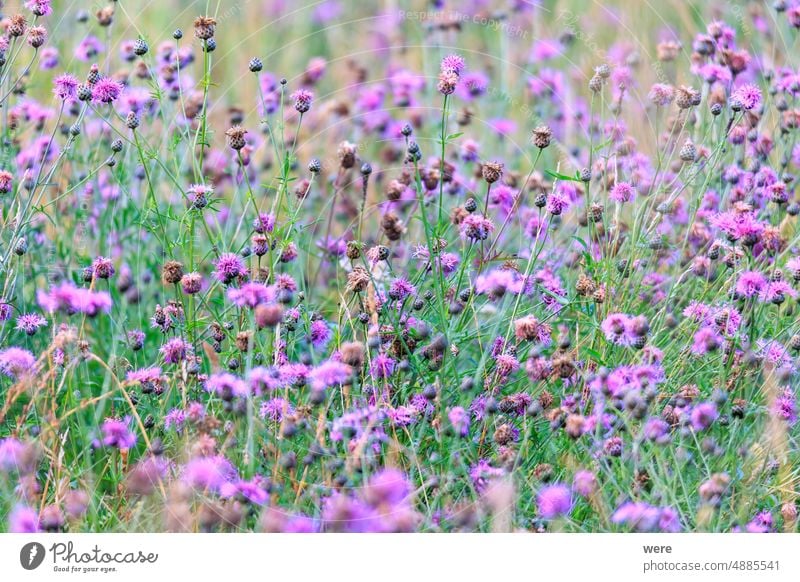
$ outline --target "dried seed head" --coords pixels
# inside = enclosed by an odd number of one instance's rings
[[[349,259],[353,261],[358,259],[361,255],[362,245],[359,241],[352,240],[348,241],[346,249],[346,255]]]
[[[113,21],[114,11],[113,5],[109,5],[99,9],[96,13],[97,23],[102,27],[107,27],[111,25]]]
[[[701,97],[700,93],[691,87],[682,86],[677,89],[676,103],[680,109],[687,109],[700,103]]]
[[[481,171],[483,179],[489,184],[496,182],[502,178],[504,166],[503,163],[495,161],[483,163]]]
[[[25,33],[27,25],[26,19],[23,14],[15,14],[9,19],[6,31],[9,37],[20,37]]]
[[[254,317],[256,325],[259,329],[275,327],[282,321],[284,314],[284,307],[278,304],[259,304],[254,311]]]
[[[360,342],[355,341],[351,342],[346,342],[341,345],[340,351],[342,362],[358,370],[363,366],[365,354],[365,346]]]
[[[162,282],[166,285],[173,285],[180,282],[184,275],[183,267],[182,263],[174,260],[166,261],[162,268]]]
[[[47,36],[47,31],[45,27],[39,26],[29,27],[28,32],[27,41],[30,46],[34,48],[38,48],[42,46],[46,42]]]
[[[493,436],[495,443],[501,446],[507,445],[511,443],[515,440],[515,432],[513,427],[509,424],[501,424],[496,430]]]
[[[386,212],[381,220],[381,227],[384,233],[390,241],[395,241],[400,240],[404,231],[403,225],[401,220],[397,215],[392,212]]]
[[[579,296],[586,297],[590,296],[596,291],[596,286],[593,280],[584,274],[581,274],[578,279],[576,286],[576,290]]]
[[[238,151],[242,149],[246,145],[245,136],[248,131],[240,126],[234,126],[229,129],[226,132],[228,146],[232,149]]]
[[[199,16],[194,22],[194,32],[196,37],[201,40],[209,40],[214,36],[217,22],[214,18],[206,16]]]
[[[684,144],[680,150],[679,155],[680,159],[685,162],[692,162],[696,160],[697,154],[697,150],[695,145],[691,140],[687,140]]]
[[[341,167],[344,169],[349,169],[355,166],[357,146],[354,144],[347,141],[344,141],[339,144],[337,152]]]
[[[603,80],[600,76],[595,74],[591,78],[588,85],[589,89],[594,93],[599,93],[602,89],[603,84]]]
[[[547,148],[550,144],[552,136],[552,132],[550,128],[546,126],[539,126],[533,130],[533,142],[536,147],[540,149]]]
[[[611,72],[610,68],[608,64],[602,64],[595,68],[595,74],[603,79],[609,79]]]
[[[605,300],[606,296],[606,292],[604,287],[600,285],[594,292],[592,296],[595,303],[602,304]]]
[[[371,280],[369,274],[363,266],[357,265],[348,276],[347,289],[352,292],[359,293],[366,290]]]

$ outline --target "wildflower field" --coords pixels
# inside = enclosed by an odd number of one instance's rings
[[[5,0],[0,7],[0,532],[797,532],[800,456],[797,417],[800,268],[800,0],[755,1],[511,0],[413,1],[159,0]]]

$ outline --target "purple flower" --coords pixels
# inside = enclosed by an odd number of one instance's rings
[[[167,413],[164,417],[164,430],[167,431],[173,428],[178,432],[182,431],[186,418],[186,413],[182,409],[174,408]]]
[[[411,492],[411,486],[405,474],[398,470],[393,468],[386,468],[372,476],[368,481],[363,490],[363,496],[366,501],[374,507],[382,505],[387,505],[395,507],[406,501]]]
[[[110,312],[112,305],[111,295],[104,291],[93,291],[89,289],[79,288],[70,283],[63,283],[53,288],[48,292],[37,290],[37,301],[41,308],[51,313],[61,311],[68,314],[81,313],[93,317],[102,312]]]
[[[206,391],[215,394],[224,400],[230,400],[236,397],[244,398],[250,394],[250,388],[247,382],[240,378],[229,373],[217,373],[209,376],[204,385]]]
[[[92,263],[92,271],[95,277],[102,279],[109,279],[116,273],[111,259],[99,255]]]
[[[271,213],[260,213],[257,218],[253,222],[253,227],[256,233],[265,234],[272,232],[275,225],[275,216]]]
[[[260,409],[259,413],[262,419],[268,419],[274,422],[281,423],[285,415],[290,415],[294,413],[294,409],[290,403],[285,398],[276,397],[262,403]]]
[[[192,352],[192,346],[184,340],[180,338],[173,338],[161,346],[160,350],[159,350],[163,357],[165,363],[170,363],[174,364],[179,363],[187,358]]]
[[[267,490],[268,483],[262,476],[257,476],[250,480],[226,481],[221,484],[219,490],[221,496],[228,498],[238,498],[248,503],[255,505],[265,505],[269,498]]]
[[[197,490],[205,492],[218,492],[224,484],[234,481],[237,477],[237,473],[233,466],[228,459],[221,455],[206,457],[198,457],[191,460],[185,465],[182,475],[182,480],[188,485]]]
[[[382,378],[388,378],[393,374],[395,366],[395,361],[385,354],[377,354],[372,360],[370,367],[370,374],[374,377],[379,379]]]
[[[310,110],[313,99],[313,94],[311,91],[304,89],[300,89],[292,94],[292,98],[295,110],[302,114]]]
[[[28,314],[24,314],[19,316],[16,321],[16,329],[25,333],[30,336],[34,335],[42,327],[47,326],[48,323],[46,319],[38,314],[30,313]]]
[[[489,218],[475,214],[470,214],[463,219],[458,227],[463,238],[473,241],[482,241],[487,239],[489,235],[494,229],[494,225]]]
[[[758,295],[762,293],[767,285],[767,279],[763,274],[757,271],[744,271],[739,276],[736,283],[735,290],[738,295],[744,298],[750,298]]]
[[[0,439],[0,471],[5,472],[15,471],[21,473],[26,473],[27,468],[22,465],[25,461],[26,453],[26,446],[14,437]]]
[[[36,16],[47,16],[52,13],[51,0],[26,0],[24,5],[28,9]]]
[[[674,100],[675,94],[675,90],[671,85],[656,83],[651,88],[648,94],[648,99],[656,105],[662,107],[666,107]]]
[[[344,384],[350,379],[352,372],[351,367],[341,362],[329,360],[312,369],[308,376],[312,388],[316,390],[323,390],[328,387]]]
[[[238,307],[247,307],[254,308],[260,304],[271,303],[277,299],[277,294],[274,287],[268,287],[262,283],[254,282],[247,282],[239,288],[229,288],[227,294],[229,300]]]
[[[788,423],[790,426],[795,424],[797,420],[797,406],[796,397],[791,388],[787,387],[781,393],[773,402],[772,411],[776,417]]]
[[[693,344],[691,350],[694,355],[701,356],[709,352],[714,352],[722,345],[723,339],[721,335],[713,328],[709,326],[700,328],[694,335]]]
[[[611,189],[609,193],[609,198],[614,201],[620,203],[628,202],[635,196],[635,189],[628,182],[617,182]]]
[[[612,343],[618,345],[629,346],[633,344],[636,338],[633,332],[633,318],[626,314],[620,313],[612,313],[605,318],[601,324],[601,328],[607,340]]]
[[[24,505],[19,505],[11,511],[9,518],[9,523],[8,530],[12,533],[35,533],[39,531],[39,518],[37,512],[33,509]]]
[[[730,100],[732,105],[740,107],[746,111],[749,111],[757,108],[761,105],[762,99],[762,94],[760,89],[756,86],[752,84],[745,84],[739,86],[732,92]]]
[[[448,418],[455,434],[463,438],[467,437],[469,432],[470,420],[469,414],[467,412],[463,407],[458,406],[452,408],[448,413]]]
[[[574,492],[583,497],[591,497],[597,489],[597,478],[593,472],[586,470],[581,470],[576,472],[573,481],[573,485],[572,487]]]
[[[712,402],[702,402],[695,405],[692,409],[690,417],[692,426],[696,431],[700,431],[708,429],[718,417],[718,411],[716,405]]]
[[[129,426],[131,421],[130,416],[122,420],[111,418],[106,419],[101,426],[101,431],[103,436],[102,441],[103,445],[109,447],[115,447],[121,450],[125,450],[129,449],[135,445],[137,438],[135,434],[130,430]]]
[[[463,58],[456,54],[451,54],[442,59],[440,68],[442,72],[449,72],[454,73],[457,75],[461,75],[465,67],[465,62]]]
[[[54,86],[53,91],[56,96],[63,101],[74,100],[77,98],[77,88],[79,84],[79,80],[74,76],[66,73],[56,77],[53,82]]]
[[[410,295],[414,294],[416,291],[413,285],[405,279],[401,278],[395,278],[392,282],[389,288],[388,295],[392,300],[401,301]]]
[[[215,269],[213,275],[222,283],[227,285],[231,283],[236,279],[240,277],[247,277],[248,271],[241,257],[234,253],[222,253],[214,263]]]
[[[102,103],[106,104],[111,103],[119,98],[123,90],[123,85],[110,77],[102,77],[92,86],[92,100],[97,103]]]
[[[640,533],[662,532],[669,533],[674,533],[681,530],[679,519],[675,510],[669,507],[655,507],[642,502],[626,502],[615,511],[611,518],[612,523],[624,525]]]
[[[568,486],[561,484],[554,484],[542,488],[539,492],[537,496],[538,513],[542,518],[550,520],[569,514],[572,508],[572,494]]]
[[[746,531],[749,533],[768,533],[772,531],[774,526],[774,520],[772,514],[766,510],[758,513],[746,526]]]
[[[0,372],[16,380],[33,372],[36,363],[36,359],[30,351],[17,347],[10,347],[0,351]]]
[[[660,444],[664,444],[669,441],[669,425],[662,418],[652,417],[644,425],[642,430],[645,438],[649,440]]]
[[[319,319],[312,322],[309,327],[308,339],[315,349],[323,349],[329,342],[332,336],[331,330],[325,321]]]
[[[505,471],[501,468],[496,468],[490,465],[486,459],[480,459],[470,470],[470,475],[475,489],[479,494],[485,491],[492,480],[498,477],[505,475]]]

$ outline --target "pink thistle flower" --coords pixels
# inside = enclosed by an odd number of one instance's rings
[[[32,12],[36,16],[47,16],[52,13],[51,0],[27,0],[24,4],[26,8]]]
[[[13,346],[0,351],[0,372],[16,380],[32,373],[36,364],[36,358],[29,350]]]
[[[229,300],[238,307],[245,307],[254,308],[259,305],[274,302],[277,298],[277,294],[273,286],[268,287],[262,283],[252,282],[244,283],[241,288],[232,288],[228,289],[227,294]]]
[[[6,194],[12,190],[13,184],[13,174],[6,170],[0,170],[0,194]]]
[[[763,274],[757,271],[744,271],[739,275],[735,287],[736,294],[744,298],[750,298],[760,295],[767,288],[767,279]]]
[[[376,378],[388,378],[393,374],[395,366],[395,360],[384,354],[379,354],[373,358],[370,367],[370,374]]]
[[[695,356],[701,356],[709,352],[714,352],[722,345],[723,339],[715,329],[709,326],[705,326],[698,330],[694,335],[691,351]]]
[[[621,313],[612,313],[607,316],[601,324],[601,328],[607,340],[614,344],[626,346],[633,345],[636,337],[633,331],[633,319],[628,315]]]
[[[672,85],[656,83],[651,88],[648,94],[648,98],[651,102],[660,107],[667,107],[674,99],[675,95],[675,91]]]
[[[456,54],[452,54],[442,58],[440,69],[443,72],[451,72],[458,76],[460,76],[466,67],[464,59],[460,56]]]
[[[315,390],[323,390],[326,388],[343,384],[349,381],[352,373],[352,368],[344,363],[333,360],[328,360],[311,370],[308,376],[311,386]]]
[[[635,196],[635,189],[628,182],[619,182],[613,186],[609,192],[609,198],[619,203],[629,202]]]
[[[268,419],[279,424],[286,415],[291,415],[294,413],[294,409],[288,401],[280,397],[276,397],[262,403],[260,409],[259,414],[262,419]]]
[[[47,326],[48,323],[46,319],[38,314],[30,313],[21,315],[17,318],[15,329],[25,332],[27,335],[32,336],[42,327]]]
[[[494,225],[488,217],[472,214],[464,218],[459,226],[461,236],[466,239],[473,241],[479,241],[486,240],[491,232],[494,230]]]
[[[53,82],[54,85],[53,92],[56,96],[63,101],[74,100],[77,98],[77,88],[79,84],[79,80],[73,75],[65,73],[56,77]]]
[[[137,438],[135,434],[130,430],[129,426],[131,421],[130,417],[126,417],[124,420],[109,418],[104,421],[101,427],[101,431],[103,436],[102,442],[104,446],[117,448],[121,450],[127,450],[131,448],[135,445]]]
[[[302,114],[310,110],[313,100],[313,93],[306,89],[300,89],[291,95],[295,110]]]
[[[24,505],[19,505],[11,511],[9,518],[9,532],[14,533],[35,533],[40,530],[38,513],[33,509]]]
[[[562,484],[555,484],[542,488],[537,495],[537,501],[538,513],[543,519],[551,520],[571,513],[573,503],[570,488]]]
[[[214,262],[215,270],[212,274],[222,283],[226,285],[232,283],[235,279],[247,276],[248,271],[241,257],[234,253],[224,253]]]
[[[184,468],[182,476],[182,480],[191,487],[197,490],[205,492],[218,492],[224,484],[234,481],[237,477],[237,473],[232,464],[224,456],[219,455],[207,457],[198,457],[189,461]]]
[[[250,394],[250,386],[242,379],[229,373],[218,373],[210,375],[203,385],[206,391],[215,394],[224,400],[230,400],[236,397],[245,398]]]
[[[92,86],[92,100],[97,103],[102,103],[106,104],[111,103],[119,98],[123,90],[123,85],[110,77],[102,77]]]
[[[732,93],[730,99],[731,105],[749,111],[758,108],[762,102],[762,92],[758,87],[752,84],[744,84],[736,88]]]
[[[308,338],[310,342],[315,349],[323,349],[332,338],[332,331],[324,320],[315,320],[310,324]]]
[[[159,350],[163,358],[165,363],[170,363],[175,364],[184,361],[192,352],[192,346],[184,340],[178,337],[179,338],[173,338],[161,346]]]
[[[464,438],[468,436],[470,423],[470,417],[466,410],[462,407],[458,406],[452,408],[448,413],[448,419],[456,435]]]

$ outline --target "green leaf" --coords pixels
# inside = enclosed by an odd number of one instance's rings
[[[549,170],[545,170],[545,173],[550,177],[562,180],[576,182],[580,182],[579,178],[570,176]]]

